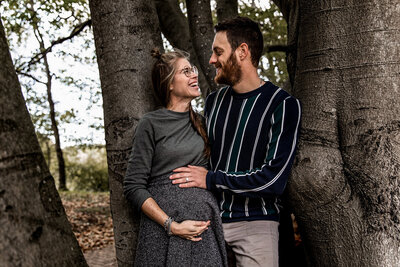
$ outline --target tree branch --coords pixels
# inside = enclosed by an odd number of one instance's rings
[[[264,47],[264,49],[267,53],[276,52],[287,52],[289,50],[289,46],[287,45],[268,45]]]
[[[28,63],[24,63],[16,67],[16,71],[19,73],[25,69],[27,68],[28,72],[30,70],[30,66],[35,64],[41,60],[47,53],[51,52],[52,48],[57,45],[62,43],[73,38],[78,35],[83,31],[86,26],[91,26],[92,21],[90,19],[76,26],[75,27],[71,32],[69,36],[60,38],[60,39],[51,42],[51,45],[37,54],[33,56],[29,62]]]
[[[21,71],[16,71],[17,74],[25,76],[30,78],[39,83],[46,85],[46,83],[41,81],[32,75],[29,74]]]

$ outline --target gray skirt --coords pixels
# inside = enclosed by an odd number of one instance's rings
[[[201,235],[202,240],[198,242],[191,241],[175,236],[168,236],[163,227],[151,220],[146,215],[142,214],[141,218],[137,249],[135,261],[135,266],[227,266],[226,251],[221,220],[217,203],[212,193],[204,189],[196,188],[186,188],[184,189],[172,184],[168,174],[160,177],[151,178],[148,189],[154,199],[163,211],[177,222],[188,220],[212,221],[210,227]]]

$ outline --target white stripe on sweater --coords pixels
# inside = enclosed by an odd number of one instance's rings
[[[257,134],[254,145],[251,157],[250,169],[253,169],[254,159],[254,157],[259,138],[265,117],[273,100],[277,94],[277,93],[282,89],[278,88],[273,95],[270,100],[264,112],[264,113],[261,118],[258,129]]]
[[[214,166],[214,171],[218,170],[219,168],[219,164],[221,160],[223,151],[224,149],[225,136],[226,128],[228,120],[228,117],[225,117],[225,120],[223,130],[221,144],[220,153],[219,158],[215,167]],[[233,98],[231,95],[231,97],[227,113],[228,115],[230,112],[231,107],[233,99]],[[215,124],[216,124],[215,122],[214,126],[215,128]],[[215,140],[215,137],[214,138]]]
[[[240,144],[239,151],[237,157],[237,159],[235,165],[235,172],[237,172],[238,163],[240,155],[240,153],[242,148],[243,140],[246,130],[249,119],[256,103],[258,99],[261,94],[261,93],[256,97],[255,101],[254,101],[248,116],[244,127],[243,130],[241,139]]]
[[[229,152],[227,159],[225,171],[228,171],[230,161],[232,153],[232,152],[234,145],[238,130],[245,105],[247,102],[247,98],[242,104],[240,110],[234,135]],[[227,116],[227,120],[229,117],[230,116]]]

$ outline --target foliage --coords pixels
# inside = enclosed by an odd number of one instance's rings
[[[62,1],[52,0],[48,1],[42,0],[8,0],[8,4],[3,2],[0,6],[0,11],[9,43],[17,73],[19,77],[26,101],[36,129],[41,135],[49,137],[53,135],[50,119],[49,106],[46,100],[48,96],[46,90],[47,77],[43,63],[43,57],[46,50],[51,70],[52,86],[55,96],[60,95],[60,89],[70,91],[65,93],[70,99],[73,94],[78,96],[78,100],[84,99],[88,103],[87,110],[101,103],[99,79],[79,76],[80,73],[71,72],[71,66],[81,65],[85,70],[88,66],[95,66],[95,59],[93,36],[91,28],[85,27],[78,37],[66,38],[77,30],[78,26],[83,24],[90,19],[88,0],[74,0]],[[64,108],[56,108],[56,119],[64,133],[68,124],[80,125],[86,121],[81,116],[82,111],[61,103]],[[64,142],[68,140],[78,144],[86,141],[90,143],[90,138],[80,138],[71,135],[65,136]],[[101,129],[101,124],[95,119],[89,127]],[[40,47],[41,42],[44,47]],[[56,106],[60,104],[56,101]]]
[[[65,149],[66,159],[66,171],[68,179],[71,183],[70,187],[75,190],[94,191],[108,191],[108,178],[105,146],[83,146],[81,147],[69,147]]]
[[[81,146],[73,146],[65,148],[63,152],[64,152],[67,181],[68,188],[75,190],[98,192],[108,191],[108,172],[106,160],[105,146],[83,145]],[[48,137],[38,134],[38,139],[40,144],[46,161],[49,167],[51,173],[55,179],[56,183],[58,182],[58,167],[54,143]]]
[[[285,46],[287,43],[287,24],[277,6],[272,1],[268,4],[265,4],[266,1],[247,1],[241,0],[239,3],[240,15],[248,17],[258,22],[259,22],[264,39],[264,55],[262,56],[260,65],[261,71],[261,75],[268,78],[272,82],[280,86],[282,86],[288,79],[288,75],[286,65],[286,56],[285,52],[269,52],[267,51],[269,47],[278,45]]]

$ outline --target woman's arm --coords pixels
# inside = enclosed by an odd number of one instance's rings
[[[199,221],[187,220],[180,223],[173,221],[171,224],[171,230],[172,234],[179,236],[179,237],[193,241],[200,241],[201,239],[200,235],[206,230],[207,230],[209,225],[210,225],[210,221]],[[153,198],[148,198],[143,204],[141,208],[142,212],[154,221],[164,227],[164,224],[169,217],[165,212],[161,209]]]

